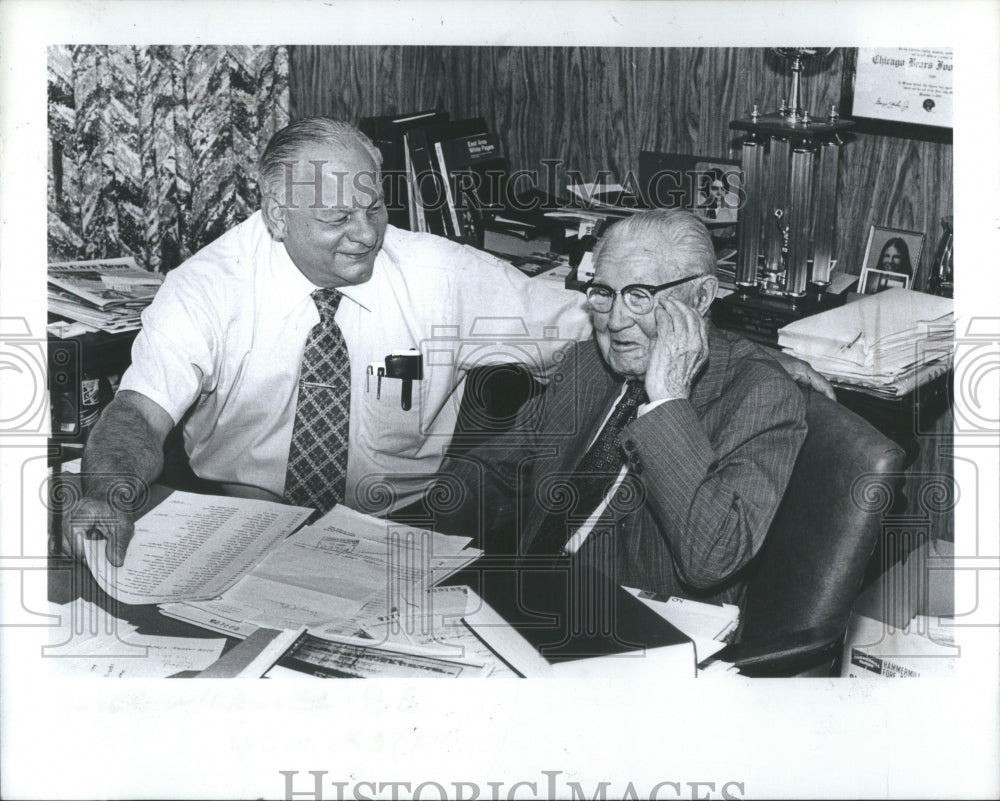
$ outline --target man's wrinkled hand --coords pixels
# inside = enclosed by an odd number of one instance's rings
[[[657,328],[657,338],[652,347],[652,352],[645,379],[645,388],[650,401],[665,399],[688,399],[694,379],[707,359],[709,350],[707,328],[704,318],[693,308],[669,296],[664,296],[659,299],[654,311]]]
[[[79,502],[74,509],[66,514],[63,521],[63,546],[65,551],[73,555],[74,559],[85,560],[84,541],[88,539],[106,539],[106,552],[108,560],[117,567],[123,564],[128,545],[134,533],[134,522],[129,515],[112,507],[106,500],[86,497]]]
[[[776,352],[775,356],[777,360],[793,380],[800,385],[814,389],[832,400],[837,400],[832,386],[829,381],[806,362],[783,352]]]

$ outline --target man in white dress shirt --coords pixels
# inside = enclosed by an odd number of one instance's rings
[[[531,281],[506,263],[474,249],[438,237],[389,227],[379,179],[380,153],[352,126],[322,118],[299,120],[273,136],[261,160],[262,209],[169,273],[153,304],[144,312],[142,329],[133,346],[132,365],[88,441],[83,464],[85,497],[67,524],[71,549],[82,532],[107,536],[109,558],[120,563],[132,533],[131,516],[106,501],[112,485],[124,474],[154,483],[162,472],[164,438],[180,423],[193,472],[235,495],[282,500],[296,408],[300,365],[308,335],[320,319],[310,294],[319,287],[334,287],[344,295],[335,315],[350,354],[350,431],[345,502],[356,509],[402,507],[422,493],[425,475],[433,475],[452,436],[467,370],[478,365],[520,362],[540,378],[563,346],[590,333],[582,297],[548,281]],[[402,380],[376,375],[388,354],[415,349],[423,355],[423,380],[412,381],[410,409],[401,408]]]

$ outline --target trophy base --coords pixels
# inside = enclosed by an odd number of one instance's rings
[[[714,302],[711,311],[713,323],[718,327],[738,333],[751,340],[770,347],[778,348],[778,330],[791,322],[844,304],[844,297],[826,293],[819,287],[810,284],[808,293],[801,297],[763,295],[753,291],[738,291]]]
[[[832,140],[851,131],[856,126],[853,121],[839,119],[813,118],[808,123],[792,116],[775,111],[752,118],[734,120],[729,123],[730,129],[771,137],[787,138],[796,144],[800,143],[815,144]]]

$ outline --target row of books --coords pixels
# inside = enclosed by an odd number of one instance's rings
[[[484,223],[502,209],[507,167],[497,135],[489,130],[483,117],[451,120],[448,111],[428,110],[404,115],[369,117],[361,119],[358,126],[374,143],[383,155],[383,182],[390,223],[398,227],[440,235],[461,242],[481,247],[483,243]]]
[[[76,323],[77,332],[96,331],[119,333],[140,329],[140,312],[150,304],[163,281],[164,275],[140,269],[132,257],[99,260],[49,263],[48,268],[48,311],[54,315]]]

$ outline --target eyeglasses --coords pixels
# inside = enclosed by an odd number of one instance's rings
[[[599,313],[606,313],[611,311],[615,297],[620,294],[626,307],[635,314],[647,314],[653,309],[654,295],[663,290],[680,285],[700,277],[699,273],[656,286],[652,285],[638,284],[628,285],[617,291],[606,285],[592,282],[585,287],[585,293],[592,309]]]

